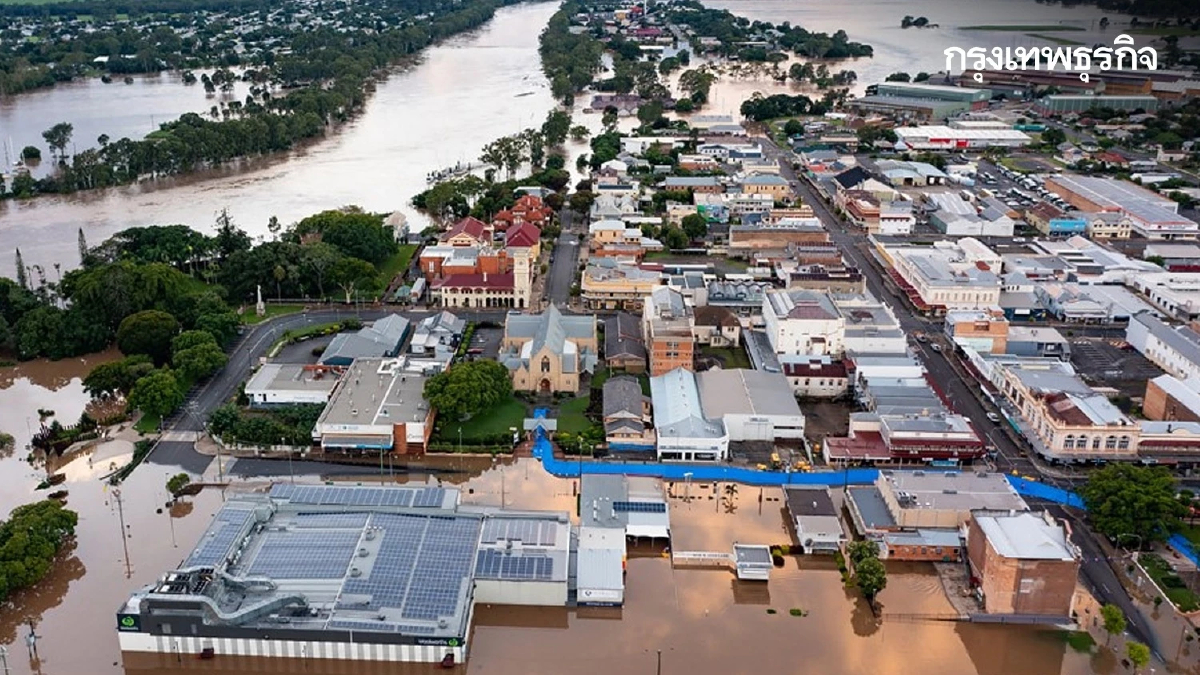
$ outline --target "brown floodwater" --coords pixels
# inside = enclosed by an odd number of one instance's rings
[[[1018,672],[1041,675],[1121,672],[1112,654],[1075,654],[1054,632],[1025,627],[910,620],[898,615],[944,615],[952,611],[932,567],[919,564],[889,564],[889,587],[879,596],[885,618],[879,621],[855,592],[843,587],[831,559],[791,558],[764,583],[739,582],[726,570],[673,568],[659,546],[641,545],[630,552],[625,607],[617,609],[478,607],[469,663],[458,672],[488,674],[653,672],[661,649],[664,673],[748,673],[771,672],[997,674]],[[126,458],[129,447],[111,441],[55,465],[67,475],[68,505],[81,515],[76,538],[44,581],[0,606],[0,645],[8,646],[11,673],[61,675],[119,674],[160,675],[194,670],[221,673],[433,673],[436,669],[425,666],[219,658],[211,661],[118,653],[113,614],[130,592],[181,562],[222,502],[222,493],[209,489],[165,511],[165,481],[176,469],[150,464],[140,466],[116,493],[97,479]],[[681,550],[729,550],[733,542],[769,544],[791,542],[780,489],[705,483],[668,485],[674,546]],[[34,429],[39,408],[52,408],[64,421],[76,418],[86,402],[79,380],[91,365],[117,355],[108,353],[80,360],[29,363],[0,370],[0,417],[22,447],[0,462],[0,506],[4,511],[42,496],[34,490],[45,471],[25,462],[26,418]],[[426,457],[407,474],[346,477],[345,482],[398,481],[451,484],[462,490],[464,503],[574,512],[578,481],[550,477],[533,458]],[[29,659],[24,641],[31,619],[38,636],[38,660]],[[271,478],[242,479],[235,489],[263,488]],[[1185,645],[1184,662],[1196,663],[1190,645]],[[808,612],[803,618],[788,615],[794,607]],[[123,516],[128,556],[121,543]]]

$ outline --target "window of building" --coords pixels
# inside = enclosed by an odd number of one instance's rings
[[[550,372],[551,368],[550,360],[548,356],[544,356],[541,362],[541,372],[546,373]]]
[[[1118,449],[1128,449],[1130,446],[1130,436],[1121,436],[1118,443]]]
[[[1117,437],[1109,435],[1106,440],[1105,445],[1105,449],[1115,449],[1117,446]]]
[[[1065,438],[1063,444],[1063,449],[1074,449],[1075,445],[1075,439],[1073,434],[1068,434]]]

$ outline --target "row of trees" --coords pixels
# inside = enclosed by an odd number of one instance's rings
[[[312,430],[324,407],[319,404],[302,404],[283,406],[273,409],[269,414],[248,412],[233,404],[226,404],[214,411],[209,419],[210,432],[228,442],[243,444],[270,446],[281,444],[297,446],[309,446],[312,442]]]
[[[750,120],[759,121],[782,117],[793,117],[803,115],[819,115],[824,113],[827,109],[823,103],[813,101],[809,97],[802,95],[777,94],[769,96],[764,96],[759,92],[755,92],[753,96],[742,103],[740,107],[741,114]]]
[[[588,32],[573,33],[570,29],[570,18],[583,9],[577,2],[565,2],[551,18],[539,39],[539,53],[544,73],[550,82],[552,95],[569,105],[573,100],[575,94],[593,82],[594,75],[600,68],[600,59],[604,49],[602,43]]]
[[[792,52],[799,56],[811,58],[836,59],[855,57],[871,57],[874,49],[869,45],[851,41],[843,29],[832,34],[811,32],[787,22],[776,24],[750,20],[733,14],[727,10],[711,9],[695,0],[683,2],[673,2],[667,12],[668,21],[691,27],[698,37],[711,37],[721,41],[717,51],[727,56],[738,54],[743,49],[740,45],[747,42],[769,38],[781,49]],[[764,50],[764,61],[768,52]]]
[[[213,121],[191,112],[165,124],[142,140],[124,138],[111,142],[103,136],[96,140],[100,147],[83,150],[67,160],[60,151],[70,143],[70,130],[62,135],[62,125],[55,125],[55,138],[60,140],[59,172],[35,182],[26,175],[10,191],[0,193],[24,198],[39,193],[62,193],[131,183],[140,179],[181,174],[218,165],[239,158],[289,150],[302,141],[323,134],[328,125],[344,121],[361,109],[375,76],[392,63],[414,53],[436,40],[476,27],[487,21],[506,0],[470,0],[449,11],[430,7],[434,18],[380,30],[384,23],[357,30],[351,35],[331,27],[307,28],[290,36],[290,52],[266,65],[268,75],[255,75],[290,90],[286,96],[272,96],[266,87],[256,88],[245,104],[229,105],[232,117]]]

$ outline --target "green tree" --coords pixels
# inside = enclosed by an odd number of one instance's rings
[[[173,498],[178,496],[191,482],[191,477],[186,473],[179,473],[170,477],[166,482],[166,488]]]
[[[48,573],[59,551],[73,537],[78,520],[78,515],[55,500],[46,500],[17,507],[12,512],[8,520],[0,523],[0,602],[14,592],[34,585]]]
[[[219,343],[216,338],[211,332],[205,330],[195,329],[182,332],[174,337],[171,342],[171,346],[172,354],[176,354],[181,351],[196,347],[210,344],[215,346]]]
[[[21,289],[30,290],[27,272],[20,249],[16,247],[15,252],[16,282]]]
[[[885,77],[885,82],[910,82],[911,78],[909,74],[905,72],[894,72]]]
[[[571,129],[571,113],[558,109],[554,109],[549,113],[541,128],[541,133],[546,145],[553,148],[561,145],[566,141]]]
[[[66,122],[61,122],[54,125],[42,133],[44,139],[50,148],[52,153],[58,154],[60,161],[65,160],[65,149],[70,143],[73,132],[73,125]]]
[[[887,574],[885,565],[877,557],[868,557],[854,567],[855,583],[868,601],[873,603],[878,594],[887,587]]]
[[[637,112],[638,119],[644,126],[652,126],[662,117],[663,111],[663,106],[660,100],[651,100],[638,107]]]
[[[149,357],[145,355],[133,355],[117,361],[97,365],[83,380],[83,390],[93,398],[103,398],[119,395],[127,395],[138,380],[154,370],[154,366]]]
[[[687,247],[689,243],[689,236],[680,228],[673,225],[663,226],[659,233],[659,236],[664,246],[670,250],[679,250]]]
[[[572,193],[569,199],[569,204],[572,211],[580,214],[584,214],[588,213],[595,199],[595,194],[589,190],[582,190]]]
[[[863,562],[869,559],[878,559],[880,551],[878,544],[870,540],[861,540],[851,542],[847,547],[848,558],[856,569]]]
[[[131,391],[128,398],[130,405],[146,414],[154,417],[163,418],[175,411],[183,402],[183,393],[176,378],[170,370],[157,370],[152,373],[138,380]]]
[[[496,361],[487,359],[458,364],[449,370],[429,378],[424,387],[425,398],[446,420],[463,420],[489,409],[512,394],[512,386],[508,370]]]
[[[1092,473],[1087,482],[1079,491],[1088,510],[1088,515],[1095,529],[1112,539],[1125,535],[1137,535],[1144,544],[1164,540],[1181,526],[1181,519],[1187,511],[1176,499],[1176,484],[1169,471],[1163,467],[1140,466],[1135,464],[1114,463]]]
[[[576,125],[571,127],[569,134],[572,140],[577,141],[583,141],[590,135],[590,131],[586,126],[580,125]]]
[[[224,366],[227,361],[227,357],[223,350],[213,341],[184,348],[175,351],[172,357],[172,364],[186,379],[194,381],[210,376]]]
[[[699,214],[690,214],[681,220],[681,225],[684,232],[690,239],[701,239],[707,235],[708,231],[708,226],[706,218]]]
[[[782,131],[789,137],[798,136],[804,134],[804,124],[800,120],[794,119],[789,119],[785,124]]]
[[[368,263],[357,258],[345,257],[337,261],[330,269],[330,278],[345,293],[345,300],[347,304],[351,303],[356,293],[369,292],[375,289],[378,285],[378,275],[376,269]]]
[[[922,71],[916,74],[913,79],[913,82],[921,83],[922,82],[927,82],[932,76],[927,72]]]
[[[1104,604],[1101,609],[1101,615],[1104,629],[1109,636],[1106,640],[1106,644],[1110,641],[1113,635],[1119,635],[1125,632],[1127,625],[1126,619],[1124,614],[1120,607],[1112,604]]]
[[[320,234],[321,241],[331,245],[344,254],[375,264],[383,262],[397,250],[394,234],[383,226],[383,216],[378,214],[368,214],[356,208],[325,211],[303,219],[295,227],[295,234],[302,237],[309,234]]]
[[[1134,641],[1130,641],[1126,643],[1126,655],[1133,667],[1135,674],[1150,663],[1151,655],[1149,647],[1142,643]]]
[[[77,243],[80,257],[81,264],[86,263],[88,255],[88,245],[84,234],[82,228],[78,228],[78,239]]]
[[[1067,140],[1064,132],[1056,127],[1049,127],[1039,134],[1043,145],[1051,147],[1056,147]]]
[[[124,355],[146,354],[157,364],[164,364],[170,359],[172,339],[179,333],[180,323],[170,314],[157,310],[147,310],[130,315],[122,320],[117,331],[117,346]]]
[[[311,271],[317,282],[319,296],[323,299],[325,295],[324,282],[331,268],[342,256],[341,252],[328,243],[322,242],[315,242],[304,246],[301,255],[302,263],[305,269]]]
[[[27,162],[36,162],[41,160],[41,150],[35,146],[26,146],[22,149],[21,158]]]

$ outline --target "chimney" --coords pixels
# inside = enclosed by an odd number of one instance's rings
[[[485,284],[488,280],[488,274],[485,270],[485,272],[483,272],[483,281]]]

